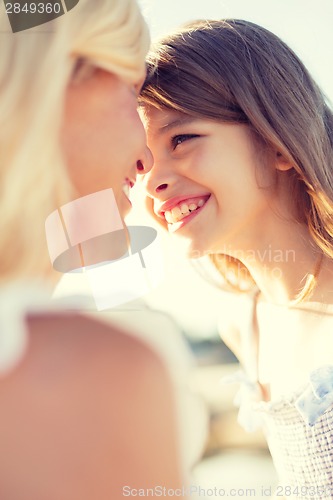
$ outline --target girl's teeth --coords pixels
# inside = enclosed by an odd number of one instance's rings
[[[165,215],[165,218],[168,223],[173,223],[173,217],[171,212],[170,211],[166,211],[164,215]]]
[[[181,209],[178,206],[174,207],[171,211],[171,212],[173,219],[178,219],[178,217],[182,214]]]
[[[181,213],[184,214],[188,214],[189,212],[189,208],[187,204],[182,204],[180,208],[181,209]]]
[[[188,205],[184,203],[179,206],[174,207],[171,211],[166,211],[164,214],[166,221],[170,224],[178,222],[184,218],[192,212],[200,208],[204,205],[205,201],[201,199],[202,200],[199,200],[197,204],[193,203],[189,205]]]

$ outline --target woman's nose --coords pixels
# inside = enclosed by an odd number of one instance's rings
[[[145,151],[142,157],[137,162],[137,170],[138,174],[147,174],[152,169],[154,162],[153,156],[151,150],[146,145]]]

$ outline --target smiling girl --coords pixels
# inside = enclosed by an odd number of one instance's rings
[[[155,160],[154,166],[144,179],[149,206],[163,226],[187,242],[189,258],[207,254],[220,273],[224,287],[243,294],[238,300],[237,313],[227,321],[227,311],[223,312],[221,334],[240,360],[244,368],[240,422],[249,429],[260,419],[264,426],[270,448],[279,476],[278,497],[331,498],[333,483],[333,207],[333,116],[326,99],[297,56],[277,37],[265,29],[247,21],[226,20],[222,21],[200,21],[190,24],[159,42],[149,57],[147,78],[141,97],[149,144]]]

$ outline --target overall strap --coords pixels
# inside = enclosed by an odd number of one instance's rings
[[[259,337],[257,315],[256,309],[257,307],[257,301],[260,291],[257,287],[250,297],[251,299],[250,310],[244,323],[244,328],[241,329],[241,349],[244,368],[248,376],[252,382],[258,382],[258,343]]]

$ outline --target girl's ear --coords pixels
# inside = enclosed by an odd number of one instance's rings
[[[287,171],[293,168],[293,165],[286,159],[284,157],[281,152],[277,152],[276,155],[276,169],[280,171]]]

